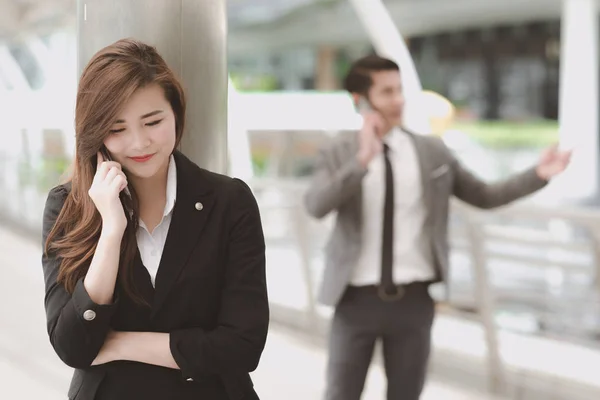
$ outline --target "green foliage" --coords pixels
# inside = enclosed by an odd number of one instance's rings
[[[545,147],[558,141],[558,123],[555,121],[546,121],[524,122],[523,123],[502,121],[476,121],[472,122],[459,122],[455,123],[452,129],[456,129],[464,132],[474,141],[486,147],[493,148],[536,148]]]
[[[59,158],[44,159],[36,174],[36,188],[39,193],[46,193],[53,187],[60,183],[60,179],[65,173],[71,162],[70,158],[64,157]]]
[[[231,72],[230,76],[235,88],[240,91],[248,92],[247,91],[269,92],[277,90],[278,86],[276,77],[269,75],[251,75]]]
[[[253,152],[251,156],[254,174],[257,176],[263,176],[265,173],[267,168],[268,162],[268,154],[259,153],[257,152]]]

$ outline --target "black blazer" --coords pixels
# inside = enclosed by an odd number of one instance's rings
[[[177,195],[171,223],[154,287],[138,253],[134,267],[134,283],[151,307],[137,305],[116,286],[114,305],[97,305],[92,302],[80,279],[72,295],[57,283],[59,260],[54,254],[43,255],[42,261],[45,279],[45,304],[48,334],[52,345],[62,361],[75,369],[68,396],[76,400],[121,399],[257,399],[249,373],[257,368],[266,340],[269,318],[265,271],[265,244],[257,203],[248,186],[241,181],[201,169],[179,152],[174,153],[177,170]],[[90,366],[102,346],[109,329],[120,331],[170,332],[170,350],[181,371],[141,363],[118,361],[97,366]],[[43,220],[44,243],[70,191],[70,183],[51,189],[46,203]],[[89,322],[83,315],[88,309],[95,312],[95,318]]]

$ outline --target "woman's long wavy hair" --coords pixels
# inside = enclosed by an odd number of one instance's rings
[[[70,176],[66,180],[71,182],[71,190],[45,244],[45,251],[54,253],[61,261],[58,280],[72,294],[78,280],[86,276],[100,236],[102,224],[100,215],[88,194],[96,169],[98,152],[102,147],[111,127],[126,103],[137,90],[151,84],[158,84],[163,90],[173,110],[176,121],[176,148],[179,144],[184,130],[186,102],[182,86],[164,60],[153,47],[132,39],[123,39],[101,50],[94,55],[84,70],[79,83],[76,102],[75,128],[76,134],[76,150]],[[127,295],[140,304],[144,302],[133,284],[133,262],[137,252],[136,234],[139,216],[138,201],[134,188],[129,186],[131,198],[122,192],[120,196],[128,221],[121,245],[118,283]]]

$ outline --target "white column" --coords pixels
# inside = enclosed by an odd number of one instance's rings
[[[228,174],[235,177],[248,181],[254,177],[252,161],[249,134],[246,123],[246,117],[244,104],[231,79],[229,79],[228,84],[228,143],[229,165]]]
[[[401,71],[406,102],[404,116],[406,126],[418,132],[430,132],[429,122],[423,111],[421,98],[422,86],[412,58],[404,40],[394,22],[388,10],[381,0],[349,0],[379,55],[393,60],[399,64]]]
[[[564,197],[579,198],[596,194],[598,183],[599,128],[598,124],[599,102],[599,74],[598,51],[599,41],[597,0],[563,0],[563,7],[561,25],[561,54],[559,119],[560,123],[560,143],[562,148],[573,148],[574,152],[571,165],[557,181],[556,187]]]

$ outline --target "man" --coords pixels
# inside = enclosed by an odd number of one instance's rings
[[[401,128],[403,101],[401,77],[398,65],[392,61],[376,56],[369,56],[354,62],[344,82],[356,105],[367,104],[363,108],[364,125],[358,134],[339,137],[320,153],[312,182],[304,200],[310,215],[320,219],[332,211],[337,212],[336,225],[326,249],[326,265],[319,301],[336,308],[331,327],[326,396],[326,400],[360,400],[376,339],[382,339],[385,370],[388,382],[387,400],[418,400],[424,384],[430,348],[430,335],[434,312],[434,303],[427,290],[431,283],[445,281],[448,274],[447,228],[449,200],[452,195],[472,205],[482,208],[499,207],[543,188],[551,177],[563,171],[569,163],[570,153],[558,151],[554,148],[546,150],[537,166],[500,183],[486,184],[464,168],[439,138],[413,134]]]

